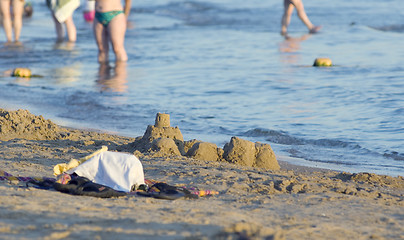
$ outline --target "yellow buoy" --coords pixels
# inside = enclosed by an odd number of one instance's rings
[[[314,62],[313,66],[318,67],[328,67],[332,66],[332,62],[331,59],[327,58],[316,58]]]
[[[19,77],[30,78],[32,75],[31,70],[27,68],[15,68],[13,71],[13,72],[12,76]]]

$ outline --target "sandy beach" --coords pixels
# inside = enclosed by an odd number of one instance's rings
[[[72,158],[79,159],[105,146],[111,151],[134,153],[141,160],[146,178],[165,182],[174,185],[183,185],[218,191],[218,195],[189,199],[165,200],[136,196],[129,196],[106,199],[65,194],[54,190],[39,189],[19,181],[0,181],[0,239],[163,239],[239,239],[404,239],[404,180],[402,176],[394,177],[365,173],[355,174],[302,167],[279,161],[280,170],[270,170],[220,161],[211,161],[183,156],[170,156],[155,152],[140,152],[133,149],[134,138],[118,136],[99,132],[64,128],[24,110],[18,112],[2,110],[0,117],[0,169],[16,176],[53,177],[53,168],[56,164],[68,162]]]

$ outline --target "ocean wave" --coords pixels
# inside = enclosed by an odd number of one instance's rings
[[[65,101],[66,105],[67,105],[73,108],[78,108],[82,110],[86,109],[89,110],[94,110],[98,111],[105,108],[106,107],[102,105],[97,97],[93,95],[78,91],[73,94],[66,97]]]
[[[404,154],[399,152],[386,150],[382,153],[368,149],[355,142],[346,141],[338,139],[306,139],[289,135],[289,134],[283,131],[279,131],[259,128],[256,128],[245,132],[242,135],[250,137],[257,137],[264,138],[266,141],[278,144],[292,146],[296,146],[287,150],[291,155],[293,157],[303,158],[310,161],[329,163],[334,163],[339,162],[340,164],[342,160],[322,160],[318,158],[312,160],[313,152],[313,147],[315,147],[317,152],[323,151],[324,153],[320,154],[323,158],[327,155],[333,155],[335,159],[337,159],[339,155],[349,154],[345,151],[349,150],[352,154],[365,155],[371,157],[382,157],[395,160],[402,161],[404,160]],[[356,165],[357,163],[345,161],[344,165]]]
[[[185,25],[194,26],[225,26],[241,28],[246,26],[250,29],[262,26],[262,29],[268,29],[270,26],[270,22],[279,21],[279,17],[275,19],[275,14],[269,14],[272,9],[252,8],[229,8],[220,6],[220,5],[211,3],[194,1],[186,1],[184,2],[174,2],[163,5],[148,7],[140,7],[133,10],[136,13],[143,13],[172,18],[177,20],[181,20]]]
[[[372,27],[371,25],[371,28],[381,31],[388,32],[393,32],[404,33],[404,24],[394,24],[392,25],[388,25],[377,27]]]
[[[268,141],[279,144],[288,145],[301,145],[305,144],[304,140],[291,136],[284,132],[280,131],[270,130],[258,128],[247,131],[243,135],[250,137],[265,137],[267,141]]]
[[[390,152],[388,153],[384,153],[383,156],[387,158],[391,158],[398,161],[404,161],[404,154],[396,152]]]
[[[265,137],[267,141],[268,141],[280,144],[289,145],[303,145],[308,144],[317,146],[328,147],[335,147],[346,148],[357,149],[362,148],[358,144],[335,139],[319,139],[315,140],[311,139],[305,139],[292,136],[283,131],[269,130],[259,128],[255,128],[257,129],[250,130],[244,133],[246,136],[255,137]]]

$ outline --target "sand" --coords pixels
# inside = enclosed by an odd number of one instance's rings
[[[70,195],[51,190],[38,189],[17,181],[0,181],[0,239],[163,239],[239,239],[404,239],[404,178],[364,173],[354,174],[295,166],[279,161],[280,170],[270,170],[239,165],[221,161],[209,161],[181,156],[166,156],[153,152],[141,153],[130,148],[135,139],[98,132],[64,128],[38,116],[34,116],[27,111],[11,112],[0,110],[0,169],[16,176],[52,177],[54,165],[83,157],[99,149],[104,145],[112,151],[135,153],[142,162],[146,178],[164,181],[170,184],[191,186],[218,191],[219,195],[192,199],[162,200],[137,196],[129,196],[107,199]]]

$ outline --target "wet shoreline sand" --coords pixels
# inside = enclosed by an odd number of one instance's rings
[[[22,182],[10,181],[0,181],[0,239],[159,239],[163,236],[167,239],[372,239],[401,239],[404,234],[404,226],[399,223],[404,221],[404,178],[364,173],[354,174],[295,166],[280,161],[281,170],[272,170],[242,166],[225,162],[204,161],[181,156],[161,156],[157,154],[136,152],[143,165],[146,178],[162,181],[175,185],[185,185],[218,191],[219,195],[200,198],[196,200],[179,199],[172,201],[134,196],[106,199],[70,195],[51,190],[44,190],[26,186]],[[107,145],[110,151],[133,152],[129,145],[136,139],[90,131],[64,128],[64,139],[51,138],[53,128],[62,128],[53,125],[46,120],[35,118],[35,121],[51,127],[46,129],[30,128],[20,129],[22,134],[10,139],[2,135],[0,141],[0,169],[16,176],[51,177],[54,165],[83,157]],[[23,122],[30,114],[13,118],[14,123]]]

